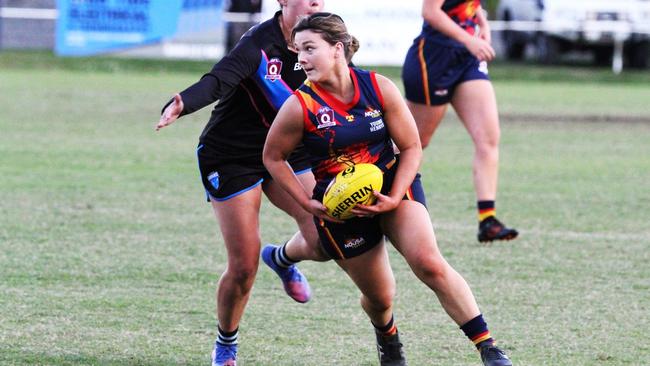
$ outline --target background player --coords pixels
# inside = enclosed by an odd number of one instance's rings
[[[197,152],[201,178],[221,230],[227,251],[227,266],[219,281],[217,292],[218,335],[212,357],[213,365],[236,365],[238,329],[257,272],[261,242],[259,231],[259,211],[263,191],[272,203],[292,216],[298,224],[302,235],[298,233],[282,248],[266,247],[264,258],[281,277],[290,296],[300,302],[307,302],[312,294],[307,281],[293,264],[300,259],[324,260],[328,259],[317,244],[317,235],[309,213],[304,210],[270,178],[262,162],[262,150],[269,126],[283,102],[306,78],[297,61],[297,55],[290,47],[288,42],[293,26],[301,16],[320,11],[323,6],[323,0],[278,0],[281,10],[272,18],[252,28],[243,36],[234,49],[197,82],[175,96],[165,107],[156,129],[160,129],[172,123],[178,118],[219,100],[199,140]],[[304,150],[299,146],[289,160],[301,183],[309,190],[315,183]]]
[[[480,0],[424,0],[422,10],[424,21],[421,34],[415,39],[407,54],[402,72],[407,104],[416,121],[422,146],[426,147],[443,118],[450,102],[470,135],[475,147],[473,163],[473,181],[476,195],[479,221],[478,240],[482,242],[497,240],[509,240],[518,237],[517,230],[508,228],[496,218],[495,202],[497,190],[500,129],[495,94],[487,74],[487,62],[495,58],[495,52],[490,43],[490,28],[481,8]]]

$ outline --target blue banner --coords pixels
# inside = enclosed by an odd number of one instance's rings
[[[176,33],[180,13],[183,6],[187,7],[188,0],[57,0],[57,6],[59,13],[56,30],[56,54],[67,56],[82,56],[117,50],[159,41]]]

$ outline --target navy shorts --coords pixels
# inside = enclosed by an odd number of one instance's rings
[[[322,247],[333,259],[344,259],[358,256],[370,250],[379,244],[384,235],[380,225],[381,214],[370,218],[366,217],[355,217],[347,220],[343,223],[336,223],[319,219],[314,216],[314,221],[316,225]],[[402,200],[410,200],[420,202],[426,207],[425,197],[420,178],[419,172]],[[393,181],[396,168],[398,164],[394,164],[392,168],[384,174],[384,182],[381,192],[383,194],[388,194]],[[314,199],[322,200],[322,193],[319,195],[315,195]]]
[[[442,105],[450,102],[457,85],[463,82],[471,80],[489,80],[486,61],[481,62],[464,47],[445,46],[432,41],[428,42],[421,36],[414,40],[413,44],[408,51],[402,71],[402,79],[404,84],[406,99],[412,102],[429,105]]]
[[[201,144],[197,148],[198,166],[202,182],[206,192],[207,200],[224,201],[250,190],[261,184],[265,180],[271,179],[270,175],[262,163],[260,151],[259,161],[247,161],[223,155],[208,146]],[[308,156],[304,150],[297,150],[289,157],[289,162],[296,174],[300,174],[305,173],[311,170]]]

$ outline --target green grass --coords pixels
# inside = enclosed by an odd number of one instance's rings
[[[81,71],[100,73],[138,72],[155,73],[176,73],[181,72],[194,73],[197,77],[210,70],[214,62],[209,61],[168,60],[123,58],[111,56],[100,56],[80,58],[62,57],[57,57],[49,51],[13,50],[11,51],[0,51],[0,69],[39,69]],[[650,84],[650,72],[643,70],[626,69],[619,75],[614,74],[609,67],[593,67],[578,64],[549,66],[507,62],[498,59],[490,65],[490,77],[495,80],[561,82],[619,84],[619,83],[645,85]],[[371,66],[370,68],[397,80],[400,78],[401,68],[388,66]]]
[[[202,71],[174,73],[156,69],[129,69],[125,72],[90,72],[95,68],[54,67],[50,70],[24,66],[0,67],[0,294],[0,365],[206,365],[215,334],[214,287],[225,264],[225,253],[218,228],[203,194],[196,169],[195,144],[210,111],[208,107],[159,132],[152,131],[163,103],[176,91],[197,79]],[[647,341],[650,305],[650,189],[650,123],[622,121],[647,115],[648,88],[636,83],[584,82],[558,84],[532,80],[495,81],[501,111],[509,116],[502,124],[499,215],[522,231],[520,240],[483,246],[475,241],[476,218],[471,180],[471,142],[451,113],[425,154],[423,173],[429,208],[444,255],[471,285],[494,334],[518,365],[650,365],[650,348]],[[376,365],[372,330],[358,303],[358,291],[333,263],[302,263],[314,289],[314,300],[303,306],[288,300],[274,274],[262,267],[240,331],[240,358],[243,365]],[[390,252],[398,284],[396,316],[411,365],[479,365],[477,354],[440,307],[434,295],[417,281],[403,261],[392,248]],[[264,202],[261,232],[265,241],[282,242],[296,229],[291,221]],[[583,116],[608,116],[609,122],[579,119]]]

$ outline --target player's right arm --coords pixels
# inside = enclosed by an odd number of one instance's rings
[[[304,131],[303,122],[303,112],[301,104],[296,95],[291,95],[285,102],[278,112],[269,130],[263,150],[263,163],[275,181],[286,191],[307,211],[313,215],[322,219],[333,221],[327,214],[327,209],[322,203],[311,198],[311,192],[307,192],[296,176],[287,161],[289,156],[302,139]]]
[[[463,44],[468,50],[472,54],[481,61],[489,61],[495,58],[495,52],[490,43],[483,39],[470,34],[457,24],[442,10],[443,0],[423,0],[422,15],[424,19],[430,26],[451,38]],[[480,8],[476,11],[482,11]]]

